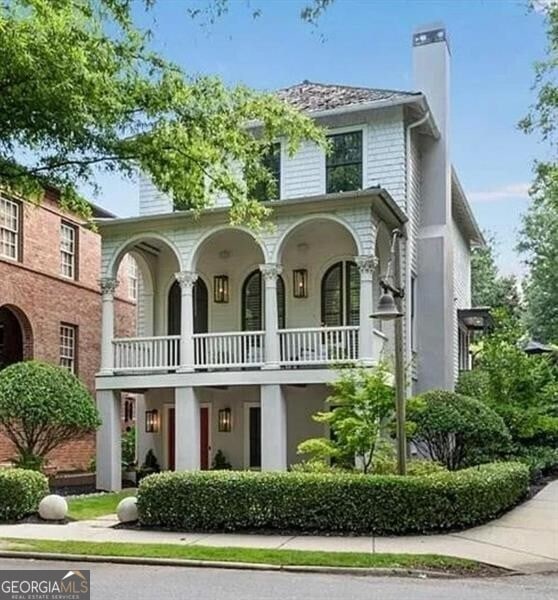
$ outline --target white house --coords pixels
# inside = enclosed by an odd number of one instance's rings
[[[334,150],[329,156],[309,142],[292,158],[280,144],[271,164],[277,177],[279,197],[273,200],[273,231],[256,234],[243,227],[230,227],[226,197],[196,220],[187,212],[174,212],[171,203],[143,177],[140,187],[140,216],[98,223],[103,239],[103,322],[102,369],[97,377],[97,399],[103,422],[97,441],[98,488],[116,490],[121,484],[119,391],[142,393],[138,410],[139,460],[152,448],[163,469],[207,469],[219,449],[235,469],[284,470],[300,459],[295,450],[302,440],[325,432],[310,416],[324,407],[328,383],[337,375],[333,367],[340,362],[372,366],[393,351],[392,327],[370,319],[380,293],[379,280],[388,264],[392,231],[404,231],[401,256],[405,289],[405,356],[410,368],[409,391],[453,387],[457,372],[468,363],[467,320],[470,303],[470,250],[483,239],[451,163],[449,113],[450,56],[444,27],[435,25],[419,29],[413,36],[415,91],[407,92],[304,82],[277,93],[328,129]],[[135,257],[141,273],[139,338],[116,339],[113,334],[113,299],[119,263],[128,252]]]

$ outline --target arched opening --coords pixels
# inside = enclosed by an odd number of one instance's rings
[[[208,330],[208,292],[207,287],[203,279],[198,278],[193,287],[193,312],[192,316],[194,333],[206,333]],[[167,312],[168,316],[168,335],[180,335],[181,327],[181,291],[179,283],[175,280],[170,289],[168,295],[168,308]]]
[[[322,324],[328,327],[359,325],[360,293],[360,276],[356,263],[347,260],[337,262],[327,269],[321,280],[321,316]]]
[[[33,355],[32,343],[33,344],[31,327],[29,321],[26,316],[21,310],[14,306],[9,305],[5,305],[0,308],[0,369],[17,362],[31,359]]]
[[[263,279],[261,271],[258,269],[251,272],[246,278],[242,287],[242,313],[241,318],[243,331],[258,331],[264,328],[264,298]],[[286,320],[285,293],[285,282],[280,274],[277,279],[277,309],[278,325],[279,329],[284,329]]]

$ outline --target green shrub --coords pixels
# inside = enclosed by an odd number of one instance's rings
[[[5,521],[13,521],[18,520],[31,513],[37,510],[40,500],[49,493],[48,481],[46,477],[39,472],[15,468],[0,470],[0,522]]]
[[[122,446],[122,465],[124,469],[129,469],[135,466],[136,462],[136,426],[132,427],[122,435],[121,448]]]
[[[255,530],[373,534],[404,534],[463,528],[481,523],[498,515],[518,502],[527,490],[529,478],[527,466],[517,463],[493,463],[456,472],[443,472],[424,477],[410,477],[351,474],[221,472],[169,472],[149,476],[141,482],[138,492],[138,507],[141,525],[183,531],[232,531]]]
[[[500,416],[480,401],[444,390],[433,390],[411,400],[409,404],[408,418],[414,425],[413,439],[418,449],[432,459],[441,463],[451,470],[486,462],[502,456],[509,450],[511,439],[508,429]]]
[[[514,454],[514,459],[528,465],[532,481],[538,481],[541,477],[558,472],[558,448],[544,447],[533,447],[521,448]]]

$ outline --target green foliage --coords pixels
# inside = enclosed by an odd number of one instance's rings
[[[546,475],[558,473],[558,448],[552,447],[546,447],[528,447],[520,448],[515,454],[514,459],[527,465],[529,468],[532,480],[535,481]]]
[[[508,429],[500,416],[479,400],[442,390],[434,390],[423,394],[411,400],[409,404],[408,419],[416,425],[413,437],[419,450],[424,448],[429,457],[441,463],[451,470],[488,461],[500,456],[509,449],[511,438]]]
[[[124,468],[129,468],[134,466],[136,462],[136,426],[132,427],[122,435],[122,464]]]
[[[355,368],[345,369],[337,380],[331,384],[332,393],[326,401],[332,407],[330,411],[319,412],[313,417],[315,421],[328,425],[332,434],[332,439],[322,438],[315,438],[304,441],[298,447],[298,454],[310,454],[313,460],[325,462],[334,459],[337,464],[351,465],[355,457],[366,474],[370,469],[374,453],[381,431],[387,427],[393,418],[394,404],[394,391],[390,381],[390,374],[384,364],[373,369]]]
[[[527,490],[529,474],[526,466],[515,462],[484,465],[456,472],[442,472],[423,477],[410,477],[348,474],[225,472],[170,472],[153,475],[141,481],[138,493],[138,508],[141,525],[183,531],[229,531],[256,530],[394,535],[461,528],[479,524],[498,515],[518,502]]]
[[[49,493],[48,480],[43,474],[33,471],[16,468],[14,469],[4,469],[0,470],[0,522],[5,521],[13,521],[18,520],[29,514],[35,512],[41,499]]]
[[[379,475],[398,475],[398,468],[395,449],[393,443],[387,440],[383,440],[377,447],[374,456],[372,467],[373,473]],[[408,461],[406,470],[407,476],[425,476],[445,471],[448,471],[441,463],[427,459],[413,459]]]
[[[0,185],[39,199],[44,185],[53,184],[62,190],[64,205],[91,214],[88,206],[77,194],[76,185],[94,182],[100,170],[132,176],[137,168],[148,174],[158,189],[171,197],[176,208],[198,211],[210,205],[218,194],[227,193],[232,201],[231,217],[234,221],[257,226],[270,210],[248,194],[245,183],[238,177],[237,164],[244,165],[253,179],[270,183],[272,177],[261,162],[272,142],[283,136],[291,155],[305,138],[325,146],[325,136],[313,122],[272,95],[256,93],[242,86],[228,87],[215,77],[189,76],[149,48],[150,32],[138,29],[133,22],[132,3],[128,0],[9,0],[0,4],[0,77],[2,92],[0,99]],[[153,3],[145,0],[146,8]]]
[[[232,465],[227,459],[225,455],[222,450],[218,449],[213,459],[212,466],[211,468],[214,470],[228,470],[232,469]]]
[[[94,432],[100,424],[98,412],[88,391],[78,378],[65,369],[53,365],[35,361],[29,361],[14,364],[0,371],[0,429],[14,445],[18,455],[16,461],[20,465],[39,468],[49,453],[62,444],[79,438],[87,433]]]
[[[496,312],[496,327],[493,333],[484,337],[477,353],[476,361],[477,367],[469,373],[461,375],[457,387],[459,392],[473,396],[495,410],[504,420],[515,442],[521,444],[557,446],[558,442],[558,370],[553,358],[546,355],[528,355],[521,348],[521,338],[523,331],[516,321]]]

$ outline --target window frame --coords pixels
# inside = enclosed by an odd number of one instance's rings
[[[265,320],[265,280],[260,269],[254,269],[245,276],[241,290],[241,323],[242,331],[252,331],[265,330],[266,325]],[[246,330],[246,288],[249,280],[259,272],[260,286],[260,328],[255,330]],[[286,319],[287,313],[286,304],[286,287],[284,278],[279,274],[277,277],[277,287],[276,291],[277,301],[277,317],[278,329],[282,329],[286,328]]]
[[[12,256],[3,252],[3,242],[0,240],[0,258],[21,263],[22,257],[23,223],[23,211],[22,202],[10,196],[3,191],[0,191],[0,203],[4,202],[15,207],[16,213],[15,217],[16,229],[13,230],[4,226],[1,219],[0,222],[0,239],[2,236],[2,232],[6,231],[10,234],[14,235],[15,239],[14,250],[14,256]]]
[[[331,169],[359,164],[355,161],[339,163],[334,165],[329,164],[331,154],[325,153],[324,170],[325,168],[324,176],[325,192],[326,194],[358,191],[364,189],[365,175],[365,158],[366,136],[366,131],[365,126],[357,127],[352,126],[345,128],[333,130],[327,134],[327,140],[330,141],[330,139],[348,135],[360,134],[360,150],[361,154],[360,159],[360,187],[349,190],[336,190],[330,191],[329,186],[329,173]]]
[[[337,327],[356,326],[360,323],[352,323],[350,318],[352,310],[350,299],[351,284],[350,277],[350,273],[353,269],[358,278],[359,302],[360,303],[360,274],[357,264],[353,261],[349,259],[341,259],[328,266],[328,268],[323,272],[320,283],[320,312],[321,322],[324,327]],[[339,312],[341,323],[334,325],[327,325],[325,314],[325,287],[326,279],[331,272],[336,268],[340,268],[341,272],[339,292],[340,290],[340,303]],[[359,318],[360,304],[355,311]]]
[[[130,254],[127,260],[127,271],[128,293],[128,298],[134,302],[138,302],[139,290],[139,266],[135,258]]]
[[[68,369],[72,373],[77,376],[78,372],[78,326],[67,322],[60,322],[59,329],[59,365],[64,368]],[[64,337],[65,335],[64,330],[72,332],[71,338],[72,342],[72,346],[64,345]],[[69,348],[71,349],[71,353],[64,352]],[[64,364],[66,360],[70,364]]]
[[[75,224],[65,220],[61,220],[60,225],[60,243],[59,247],[60,255],[60,266],[59,273],[62,278],[69,280],[78,280],[79,253],[79,239],[78,228]],[[73,237],[72,241],[73,247],[72,252],[63,247],[65,241],[63,232],[66,229],[68,231],[72,231]],[[65,256],[71,256],[71,274],[64,273],[64,268],[67,266],[64,261]]]

